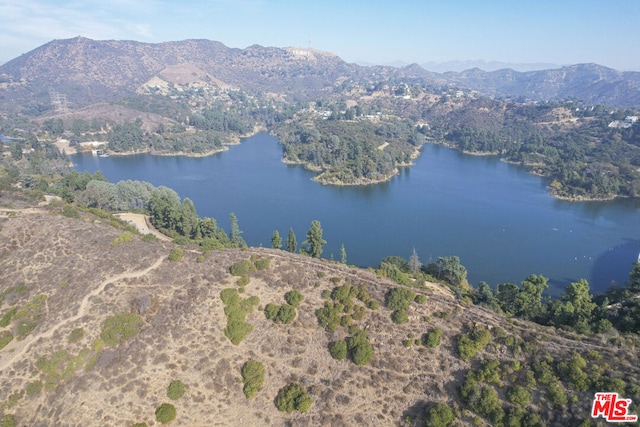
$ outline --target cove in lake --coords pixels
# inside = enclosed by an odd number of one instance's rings
[[[570,282],[583,278],[589,280],[593,293],[604,290],[613,281],[623,285],[640,249],[640,202],[636,200],[619,200],[603,202],[571,202],[555,199],[547,193],[545,180],[529,174],[520,167],[502,162],[497,157],[471,156],[437,145],[426,145],[412,168],[405,168],[389,182],[361,187],[324,186],[312,181],[314,174],[300,167],[282,163],[282,149],[275,137],[261,133],[222,153],[200,158],[141,155],[100,157],[84,154],[70,156],[76,170],[94,172],[100,169],[111,182],[132,179],[170,187],[194,202],[200,216],[214,217],[223,228],[229,230],[229,212],[235,212],[248,245],[269,247],[273,231],[277,229],[284,240],[291,226],[301,244],[312,220],[320,220],[327,243],[322,257],[340,259],[340,245],[345,244],[349,264],[365,267],[376,266],[386,256],[397,255],[407,259],[415,248],[423,264],[440,256],[458,255],[469,271],[468,278],[473,286],[484,280],[493,286],[505,282],[519,283],[532,273],[550,277],[550,293],[557,294]]]

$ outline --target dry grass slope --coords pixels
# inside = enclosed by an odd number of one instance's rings
[[[454,339],[472,323],[537,341],[540,347],[554,356],[597,349],[609,360],[628,360],[624,352],[593,342],[583,342],[517,321],[511,322],[485,309],[460,303],[444,293],[431,293],[424,304],[411,304],[408,310],[409,322],[400,326],[391,322],[389,309],[368,310],[363,320],[353,322],[366,331],[374,350],[370,364],[359,367],[347,360],[337,361],[330,356],[327,345],[348,335],[346,327],[329,334],[319,326],[314,312],[324,304],[322,293],[344,283],[366,286],[371,297],[383,304],[386,291],[394,284],[365,271],[272,249],[214,250],[204,263],[195,262],[200,252],[186,246],[183,260],[172,264],[167,258],[173,243],[163,242],[144,243],[138,238],[115,246],[111,244],[122,232],[98,218],[83,212],[79,219],[70,219],[51,211],[14,209],[15,214],[0,215],[0,292],[16,286],[27,291],[8,293],[0,305],[0,316],[13,307],[21,307],[36,295],[47,295],[35,328],[23,341],[12,340],[0,353],[0,413],[12,414],[20,426],[73,425],[129,426],[143,422],[156,426],[154,410],[167,401],[167,385],[178,379],[185,385],[185,395],[173,403],[178,413],[173,425],[188,426],[239,425],[337,425],[401,425],[405,417],[424,410],[424,402],[456,402],[457,390],[465,373],[475,362],[464,362],[457,356]],[[225,288],[238,288],[229,266],[253,256],[270,259],[270,268],[252,274],[241,297],[258,296],[261,305],[246,316],[253,329],[239,345],[233,345],[223,334],[227,321],[219,294]],[[106,319],[124,313],[137,314],[142,320],[138,334],[112,347],[99,339]],[[314,401],[307,413],[283,413],[274,408],[274,397],[287,383],[301,383]],[[285,325],[266,320],[263,310],[266,303],[282,304],[284,293],[297,288],[304,296],[293,323]],[[263,363],[266,371],[264,385],[252,399],[245,399],[240,368],[250,359]],[[434,348],[417,345],[406,347],[403,341],[411,334],[417,338],[437,327],[443,331],[440,345]],[[505,362],[519,359],[497,340],[479,353]],[[637,365],[628,367],[630,375],[639,376]],[[548,340],[539,338],[548,332]]]

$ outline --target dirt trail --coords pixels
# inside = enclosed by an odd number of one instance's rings
[[[91,299],[101,293],[108,284],[115,283],[121,280],[136,278],[144,276],[153,270],[159,267],[167,257],[163,255],[156,260],[153,264],[145,269],[122,273],[108,278],[101,283],[98,287],[86,295],[81,302],[77,313],[73,316],[63,320],[51,328],[43,332],[31,335],[21,342],[14,341],[8,346],[0,357],[0,372],[5,370],[29,350],[31,346],[41,338],[48,338],[52,337],[54,333],[64,326],[79,319],[84,316],[89,305]]]
[[[163,241],[171,241],[171,238],[161,233],[151,224],[148,216],[144,215],[127,212],[128,213],[115,214],[113,215],[123,220],[136,227],[140,233],[145,234],[153,234],[159,239]]]

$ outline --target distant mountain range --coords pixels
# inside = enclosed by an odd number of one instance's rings
[[[509,69],[520,72],[524,72],[544,70],[554,69],[563,67],[562,65],[547,63],[510,63],[495,61],[490,61],[477,60],[473,61],[450,61],[441,63],[431,62],[420,63],[420,66],[427,70],[440,73],[449,72],[460,72],[476,68],[489,72],[505,69]]]
[[[488,71],[474,68],[459,72],[439,73],[425,70],[430,64],[412,64],[401,68],[386,66],[364,66],[347,63],[335,55],[309,48],[278,48],[255,45],[244,49],[230,48],[219,42],[206,40],[190,40],[152,44],[132,41],[99,41],[78,37],[72,39],[54,40],[0,66],[0,109],[29,111],[34,114],[50,102],[52,92],[63,94],[72,107],[76,108],[99,102],[117,100],[124,96],[133,95],[139,87],[155,77],[179,68],[188,69],[220,86],[229,86],[245,90],[276,93],[292,100],[308,100],[334,93],[336,87],[346,80],[373,82],[391,78],[423,83],[430,86],[473,90],[490,97],[517,98],[541,101],[567,99],[619,107],[640,107],[640,72],[621,72],[595,64],[582,64],[535,71],[518,71],[511,69]],[[498,67],[498,63],[484,63],[485,67]]]
[[[458,60],[453,61],[439,62],[430,61],[418,64],[426,70],[439,73],[452,72],[460,72],[476,68],[489,72],[504,69],[510,69],[521,72],[553,69],[563,67],[561,65],[550,63],[511,63],[495,61],[473,60],[468,60],[464,61]],[[411,64],[403,61],[394,61],[383,65],[397,67],[404,67]],[[368,66],[375,65],[369,63],[361,62],[357,62],[359,65]]]

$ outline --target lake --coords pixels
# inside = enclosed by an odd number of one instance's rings
[[[324,186],[312,181],[313,173],[282,162],[282,150],[275,137],[263,132],[222,153],[200,158],[154,156],[148,155],[95,157],[90,154],[71,155],[77,171],[102,171],[111,182],[129,179],[167,186],[193,201],[200,216],[214,217],[225,230],[229,230],[229,213],[235,212],[248,245],[269,247],[273,231],[277,229],[284,241],[291,226],[301,244],[312,220],[320,220],[327,243],[322,257],[340,259],[341,243],[345,246],[348,263],[363,267],[377,266],[384,257],[395,254],[407,259],[415,248],[423,264],[440,256],[458,255],[467,268],[470,284],[477,285],[481,280],[493,285],[504,282],[519,283],[530,274],[541,274],[550,278],[550,293],[557,294],[566,284],[584,277],[590,281],[593,293],[604,290],[611,282],[624,283],[640,249],[640,201],[620,200],[608,202],[570,202],[558,200],[548,195],[545,180],[527,173],[523,168],[502,162],[493,156],[470,156],[438,145],[426,145],[413,167],[404,169],[388,183],[357,187]]]

